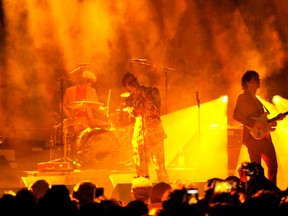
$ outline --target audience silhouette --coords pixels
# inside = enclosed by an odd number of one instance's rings
[[[54,214],[74,216],[86,216],[91,215],[108,216],[113,215],[140,216],[144,215],[155,216],[191,215],[196,216],[256,215],[288,215],[288,187],[285,191],[280,190],[277,186],[265,177],[263,167],[259,164],[255,163],[243,162],[238,170],[240,176],[228,176],[224,179],[215,177],[207,180],[203,188],[204,194],[199,194],[200,188],[197,188],[194,183],[186,180],[180,179],[172,183],[160,182],[152,184],[149,178],[143,177],[137,177],[132,180],[131,191],[132,200],[126,203],[121,200],[108,197],[103,193],[103,189],[96,186],[96,184],[88,180],[77,183],[72,192],[64,185],[52,185],[43,179],[35,182],[27,188],[22,188],[16,193],[12,191],[5,192],[0,199],[0,213],[9,212],[9,214],[16,214],[49,216]]]

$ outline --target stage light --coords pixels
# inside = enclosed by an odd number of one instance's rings
[[[228,101],[228,95],[227,97],[226,95],[222,97],[221,100],[223,103],[227,103]]]
[[[274,104],[276,104],[280,102],[281,101],[281,97],[279,95],[275,95],[272,100]]]

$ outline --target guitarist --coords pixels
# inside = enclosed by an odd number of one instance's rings
[[[275,149],[271,137],[270,132],[267,132],[265,136],[261,139],[255,139],[251,134],[249,128],[257,127],[258,128],[265,128],[265,124],[261,121],[257,121],[254,119],[262,115],[266,112],[270,113],[263,105],[260,101],[256,96],[256,92],[260,87],[260,81],[259,74],[255,71],[248,70],[242,77],[241,83],[243,91],[238,97],[235,108],[234,107],[233,117],[235,120],[243,124],[243,143],[247,148],[250,159],[251,162],[255,162],[261,164],[261,159],[263,159],[268,169],[268,179],[276,185],[277,183],[277,172],[278,166]],[[283,119],[284,115],[280,113],[278,119]],[[276,121],[273,121],[273,126],[277,125]]]

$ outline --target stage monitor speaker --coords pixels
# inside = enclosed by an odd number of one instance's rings
[[[124,183],[122,184],[117,184],[112,193],[111,198],[121,201],[125,202],[126,203],[127,203],[134,199],[131,196],[131,188],[132,184],[130,183]]]
[[[62,175],[58,174],[60,175],[49,175],[43,176],[45,175],[37,176],[29,176],[21,177],[22,181],[22,186],[28,187],[33,183],[39,180],[41,180],[43,179],[50,183],[50,184],[55,185],[59,185],[66,184],[67,180],[67,176],[66,175]]]

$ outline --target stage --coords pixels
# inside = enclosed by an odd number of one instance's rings
[[[22,188],[27,188],[32,183],[41,179],[45,179],[53,185],[66,185],[68,189],[72,192],[75,185],[80,182],[86,180],[92,181],[94,183],[99,187],[104,187],[106,197],[121,199],[127,201],[131,200],[130,193],[130,189],[132,180],[135,176],[135,170],[119,170],[103,169],[91,170],[93,169],[81,170],[76,169],[74,170],[44,171],[37,171],[39,170],[17,172],[16,170],[4,173],[3,172],[0,188],[1,197],[5,191],[11,190],[15,192],[19,191]],[[203,179],[195,169],[191,168],[167,168],[170,184],[177,180],[188,180],[194,183],[198,188],[200,194],[203,194],[204,183],[208,179]],[[152,167],[150,171],[151,174],[150,179],[153,184],[157,183],[157,177]]]
[[[118,197],[126,191],[125,199],[128,199],[129,188],[133,179],[136,174],[134,165],[131,146],[123,144],[120,150],[104,156],[96,165],[84,168],[71,167],[73,164],[68,154],[66,158],[60,158],[64,155],[62,147],[53,149],[49,148],[49,143],[38,142],[34,142],[23,140],[15,140],[1,147],[0,151],[0,155],[2,159],[1,167],[0,194],[3,194],[4,190],[11,189],[17,192],[20,188],[27,187],[38,179],[45,179],[52,184],[65,184],[71,192],[75,184],[84,180],[89,180],[95,183],[99,187],[104,187],[106,196],[110,197],[114,196]],[[238,156],[240,149],[239,137],[238,133],[228,134],[228,144],[227,148],[228,156],[228,166],[224,169],[220,168],[215,165],[207,167],[199,166],[199,164],[190,162],[196,152],[190,151],[186,151],[183,159],[177,153],[173,152],[175,155],[171,160],[167,160],[166,168],[167,168],[170,184],[177,180],[186,180],[194,183],[199,186],[200,193],[203,193],[203,185],[209,178],[218,177],[226,177],[234,174],[236,169]],[[150,178],[153,184],[157,182],[157,177],[153,165],[150,163]],[[51,161],[56,161],[56,163],[63,162],[62,166],[54,167],[49,166]],[[46,165],[46,170],[39,165]],[[172,147],[166,149],[170,150]]]

